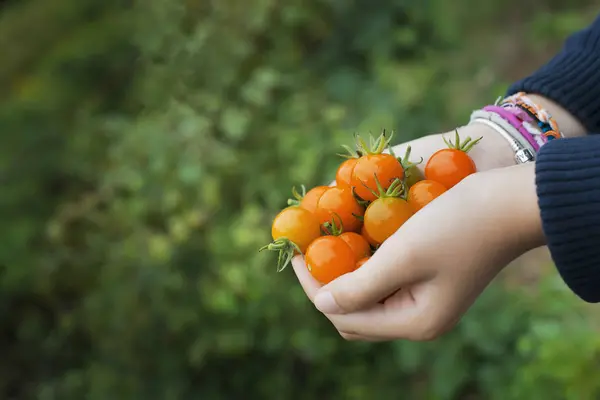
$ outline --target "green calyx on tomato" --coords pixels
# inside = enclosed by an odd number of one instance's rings
[[[356,192],[355,187],[352,187],[352,193],[355,199],[360,206],[363,207],[363,208],[368,206],[370,202],[366,200],[363,200]]]
[[[407,193],[405,186],[404,180],[397,178],[393,180],[390,186],[386,190],[381,184],[375,175],[375,182],[377,186],[377,192],[372,190],[368,188],[371,193],[378,199],[385,198],[399,198],[406,199]]]
[[[266,245],[259,249],[259,252],[266,250],[278,252],[277,268],[277,272],[282,272],[285,268],[291,261],[294,256],[301,253],[301,248],[289,239],[282,237]]]
[[[342,225],[341,220],[338,215],[338,217],[339,223],[336,223],[335,218],[332,218],[332,220],[323,224],[323,230],[325,234],[325,235],[338,236],[340,235],[344,232],[343,227],[343,223]]]
[[[374,155],[381,154],[386,148],[390,148],[390,143],[394,133],[391,131],[388,136],[385,128],[380,135],[376,138],[373,137],[373,135],[369,135],[369,145],[359,134],[355,134],[355,139],[357,151],[362,155]]]
[[[464,141],[461,142],[460,136],[457,128],[455,131],[455,140],[453,143],[451,139],[442,138],[449,149],[453,149],[461,151],[467,153],[476,145],[481,141],[483,137],[480,137],[474,141],[471,137],[467,137]]]
[[[408,146],[403,157],[397,157],[405,171],[404,181],[405,187],[409,188],[419,181],[423,180],[424,177],[421,171],[418,167],[425,160],[421,156],[418,162],[414,162],[410,160],[411,152],[412,151],[411,146]]]
[[[301,192],[299,193],[294,185],[292,188],[292,198],[287,199],[287,204],[290,206],[296,206],[300,205],[301,201],[305,197],[306,193],[306,187],[303,185],[301,185]]]
[[[337,153],[337,155],[341,157],[346,159],[359,158],[363,155],[360,150],[353,150],[350,146],[344,145],[342,145],[342,149],[343,147],[345,151],[346,149],[346,154]]]

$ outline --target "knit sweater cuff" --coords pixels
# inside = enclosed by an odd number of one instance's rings
[[[600,18],[591,27],[579,32],[568,39],[563,50],[545,65],[530,76],[515,83],[509,88],[507,96],[521,91],[541,95],[553,100],[565,108],[573,115],[591,132],[600,132],[600,74]]]
[[[600,302],[600,134],[582,138],[564,139],[551,141],[542,147],[536,162],[536,183],[543,228],[552,257],[561,276],[572,291],[585,301],[595,303]]]

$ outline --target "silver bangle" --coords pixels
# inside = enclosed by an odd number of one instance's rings
[[[471,115],[470,124],[477,122],[487,125],[501,135],[510,145],[515,154],[514,158],[517,164],[521,164],[533,162],[535,161],[535,152],[532,147],[518,131],[507,122],[497,115],[493,113],[481,110],[477,110]]]

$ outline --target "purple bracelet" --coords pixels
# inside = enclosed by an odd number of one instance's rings
[[[508,122],[526,139],[535,151],[537,153],[541,146],[523,124],[523,122],[531,122],[533,121],[529,115],[523,115],[527,113],[521,113],[522,110],[517,108],[513,111],[501,106],[489,105],[483,108],[482,110],[495,113]]]
[[[546,136],[543,132],[545,131],[541,127],[538,120],[532,115],[520,106],[516,104],[506,103],[500,106],[516,116],[522,122],[523,126],[528,132],[532,137],[538,147],[540,147],[547,143],[551,138],[550,136]],[[539,151],[539,149],[535,151]]]

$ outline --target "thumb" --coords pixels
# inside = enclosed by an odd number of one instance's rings
[[[322,312],[326,314],[342,314],[364,309],[373,305],[392,294],[402,287],[427,278],[426,268],[419,261],[419,251],[410,246],[407,241],[393,238],[399,235],[398,231],[380,247],[368,262],[353,272],[343,275],[320,289],[315,296],[314,301],[315,306]],[[398,245],[398,243],[405,243],[405,245]]]

